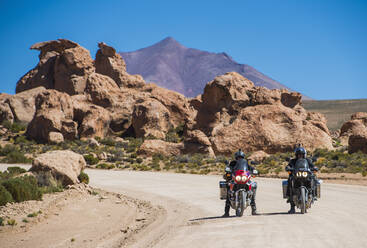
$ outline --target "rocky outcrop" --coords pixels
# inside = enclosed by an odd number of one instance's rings
[[[62,134],[59,132],[51,132],[47,135],[49,135],[48,140],[49,143],[54,144],[58,144],[64,142],[64,138]]]
[[[349,137],[348,144],[348,152],[351,153],[357,152],[360,151],[367,154],[367,129],[364,130],[357,134],[353,134]]]
[[[348,146],[349,153],[352,153],[360,151],[367,153],[367,113],[363,112],[357,112],[351,116],[351,120],[344,123],[342,127],[341,127],[339,139],[340,139],[342,145]]]
[[[172,126],[170,122],[170,113],[164,105],[158,101],[149,97],[148,99],[141,103],[135,106],[132,117],[132,126],[134,129],[136,137],[147,137],[151,136],[160,139],[164,139],[167,132]]]
[[[40,52],[39,58],[40,60],[37,66],[31,70],[18,81],[16,88],[16,93],[20,93],[20,92],[41,86],[45,87],[47,89],[54,89],[71,94],[76,94],[81,93],[84,91],[87,75],[94,71],[93,61],[88,51],[74,42],[64,39],[56,40],[38,43],[31,46],[31,49],[39,50]]]
[[[82,156],[71,151],[52,151],[42,154],[35,158],[32,164],[30,171],[36,174],[46,175],[46,171],[51,174],[53,178],[57,180],[62,182],[63,186],[79,183],[78,177],[83,169],[87,166],[83,156]]]
[[[78,124],[78,130],[79,138],[83,138],[96,137],[104,138],[108,133],[111,120],[110,113],[105,109],[99,106],[94,105],[84,100],[79,97],[72,97],[73,104],[74,110],[74,119]]]
[[[49,132],[58,132],[62,134],[65,139],[71,140],[77,138],[77,123],[73,121],[74,114],[72,101],[70,96],[68,94],[59,92],[55,90],[46,90],[38,95],[35,102],[36,108],[36,112],[34,117],[28,126],[27,131],[27,136],[40,142],[47,142],[49,139]]]
[[[352,135],[356,135],[356,137],[360,134],[365,132],[366,129],[367,131],[367,113],[363,112],[357,112],[351,116],[351,120],[344,123],[341,128],[340,132],[340,136],[339,138],[341,142],[341,144],[345,146],[349,145],[349,139]],[[354,150],[353,147],[352,150]]]
[[[57,57],[55,62],[54,73],[54,89],[72,95],[84,93],[88,76],[95,71],[93,64],[93,60],[90,55],[89,51],[82,47],[78,45],[78,46],[71,48],[63,50]]]
[[[138,154],[146,156],[151,156],[155,154],[161,154],[165,156],[175,156],[180,155],[184,148],[184,145],[181,143],[173,143],[167,142],[160,140],[145,140],[143,144],[139,147]]]
[[[193,125],[188,128],[192,130],[198,129],[202,131],[209,139],[215,154],[230,154],[235,150],[241,148],[246,151],[253,151],[262,150],[268,153],[273,153],[281,151],[289,151],[293,149],[294,144],[301,143],[308,149],[312,150],[319,147],[332,149],[332,142],[326,124],[325,118],[318,114],[308,114],[300,105],[300,97],[296,94],[293,95],[285,90],[270,90],[263,88],[254,86],[253,83],[236,73],[228,73],[216,78],[207,85],[202,96],[202,101]]]
[[[45,88],[35,96],[35,114],[27,129],[27,136],[42,142],[58,142],[63,139],[103,137],[111,134],[140,137],[154,137],[162,140],[146,140],[141,149],[141,154],[165,153],[169,154],[190,153],[206,153],[212,156],[220,154],[230,154],[240,148],[247,152],[261,150],[268,153],[292,150],[295,143],[301,143],[311,150],[315,148],[332,148],[332,143],[325,119],[321,114],[309,113],[301,106],[301,94],[282,90],[272,90],[255,86],[254,83],[233,71],[217,77],[206,85],[203,94],[193,99],[188,99],[176,92],[161,88],[153,84],[146,84],[141,77],[127,74],[125,64],[121,56],[116,53],[115,49],[101,42],[94,62],[90,57],[89,52],[74,42],[61,40],[37,43],[31,48],[40,50],[40,63],[18,82],[17,90],[26,93],[25,89],[31,89],[40,84]],[[179,126],[184,126],[182,143],[164,142],[167,132]],[[3,105],[6,96],[0,96],[0,118],[19,119],[9,104]],[[24,107],[28,114],[32,112]]]
[[[126,66],[125,62],[113,47],[109,46],[102,42],[98,44],[99,49],[97,52],[95,62],[96,72],[104,75],[108,76],[114,80],[119,87],[123,87],[136,88],[141,87],[145,85],[145,81],[143,79],[140,75],[129,75],[126,71]]]
[[[264,161],[264,160],[270,156],[270,155],[261,150],[260,151],[256,151],[251,154],[248,158],[249,161],[254,161],[256,163],[260,163]]]
[[[43,87],[38,87],[33,89],[25,91],[15,95],[9,95],[3,96],[0,100],[0,123],[5,120],[12,122],[14,121],[24,123],[29,123],[33,118],[35,111],[35,97],[46,89]]]

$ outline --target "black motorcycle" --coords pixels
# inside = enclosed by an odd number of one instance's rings
[[[288,181],[283,181],[283,197],[285,198],[292,197],[296,207],[300,209],[302,214],[306,213],[307,209],[311,208],[311,206],[317,198],[320,198],[320,188],[321,180],[317,180],[316,175],[310,169],[308,163],[306,159],[298,159],[294,167],[287,170],[291,174],[290,181],[291,185],[288,184]],[[286,195],[288,185],[290,186],[292,190],[290,190],[290,196]]]

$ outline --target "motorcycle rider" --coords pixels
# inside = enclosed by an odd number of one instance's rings
[[[246,163],[247,167],[251,174],[254,170],[255,169],[251,166],[250,166],[245,158],[245,153],[240,149],[234,154],[235,160],[231,161],[226,169],[228,169],[229,168],[231,173],[232,173],[237,163]],[[256,201],[255,203],[257,185],[256,182],[252,182],[252,186],[253,196],[250,203],[252,210],[252,215],[256,215],[257,214],[256,209]],[[229,217],[230,205],[230,200],[229,198],[230,196],[227,192],[227,198],[225,204],[225,212],[223,216],[221,217]],[[227,181],[231,180],[224,176],[224,177]],[[227,186],[227,190],[229,191],[229,186]]]
[[[286,171],[290,171],[293,170],[295,166],[298,159],[306,159],[308,163],[309,167],[311,171],[317,171],[318,169],[319,168],[315,167],[310,158],[307,158],[307,152],[305,148],[304,148],[299,144],[297,148],[296,146],[295,153],[295,158],[291,159],[285,169]],[[287,194],[289,196],[290,210],[287,212],[290,214],[294,214],[295,212],[295,203],[294,203],[292,194],[290,194],[294,191],[291,188],[293,178],[293,174],[290,174],[288,179],[288,183]],[[314,188],[314,178],[311,183],[311,186],[313,190]]]

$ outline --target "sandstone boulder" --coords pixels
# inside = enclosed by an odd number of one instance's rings
[[[254,88],[254,84],[249,80],[245,78],[239,74],[235,72],[229,72],[222,76],[218,76],[212,81],[207,84],[204,90],[202,97],[203,105],[205,105],[205,109],[209,110],[213,112],[217,112],[223,108],[230,110],[234,110],[248,106],[250,102],[250,98],[247,94],[247,91]]]
[[[14,116],[8,103],[4,102],[6,101],[2,102],[0,100],[0,124],[4,122],[4,121],[8,121],[12,123],[13,123],[14,119]]]
[[[167,142],[160,140],[145,140],[143,144],[139,147],[138,154],[145,156],[151,156],[155,154],[161,154],[165,156],[175,156],[181,154],[181,151],[184,149],[184,145],[181,143],[173,143]]]
[[[341,142],[342,145],[348,145],[350,136],[355,135],[359,136],[358,135],[365,132],[366,129],[367,131],[367,113],[363,112],[357,112],[351,116],[351,120],[344,123],[341,128],[340,132],[340,136],[339,138]]]
[[[211,143],[209,139],[202,131],[198,130],[187,130],[185,134],[184,147],[183,153],[202,153],[207,154],[212,157],[215,157],[215,154],[212,148],[212,147]]]
[[[231,154],[231,152],[239,148],[249,152],[250,151],[262,150],[268,153],[291,151],[295,143],[302,143],[307,149],[312,150],[316,148],[323,148],[332,149],[332,141],[328,133],[308,121],[303,119],[296,115],[293,110],[282,105],[258,105],[243,109],[238,117],[234,120],[232,124],[225,126],[219,126],[212,134],[211,140],[215,153]]]
[[[151,136],[160,139],[164,139],[165,135],[172,125],[170,122],[170,114],[163,104],[156,100],[149,97],[147,100],[135,106],[132,117],[132,125],[134,129],[136,137],[147,137]]]
[[[46,172],[50,172],[53,177],[58,180],[62,182],[63,186],[79,183],[78,177],[81,172],[86,166],[86,162],[82,156],[71,151],[51,151],[46,153],[42,154],[35,158],[32,164],[30,171],[35,173]]]
[[[262,162],[271,155],[268,154],[266,153],[265,152],[260,150],[261,151],[256,151],[251,154],[248,158],[249,161],[253,161],[257,163],[261,163]]]
[[[89,75],[95,71],[93,64],[93,60],[90,55],[89,51],[82,47],[78,45],[78,46],[64,50],[56,59],[55,63],[54,72],[54,89],[67,93],[70,95],[80,94],[84,92],[86,86],[86,82]]]
[[[50,132],[49,134],[48,141],[49,143],[56,144],[62,143],[64,142],[64,138],[62,134],[59,132]]]
[[[170,120],[171,124],[175,127],[182,124],[186,123],[188,120],[193,119],[196,111],[192,106],[191,108],[189,101],[182,94],[169,90],[159,87],[154,84],[149,84],[143,89],[148,93],[150,97],[158,101],[165,106],[165,108],[169,111],[170,115]]]
[[[367,129],[357,134],[353,134],[349,137],[348,144],[348,152],[351,153],[357,152],[360,151],[367,154]]]
[[[137,88],[141,87],[145,85],[145,81],[143,79],[140,75],[129,75],[126,71],[126,65],[124,61],[120,55],[116,51],[113,47],[109,46],[102,42],[98,44],[99,49],[97,52],[95,62],[96,72],[110,77],[116,82],[119,87],[130,87]]]
[[[290,92],[286,90],[282,90],[281,95],[281,101],[284,106],[288,107],[293,108],[299,104],[300,104],[302,99],[302,95],[300,93],[296,92]]]
[[[105,109],[99,106],[89,103],[86,101],[82,101],[77,98],[73,98],[74,115],[74,119],[78,124],[78,130],[79,138],[88,138],[97,137],[104,138],[107,134],[109,130],[109,126],[111,121],[110,113]]]
[[[35,102],[36,108],[36,112],[33,119],[29,124],[26,132],[27,136],[38,141],[43,142],[47,142],[49,138],[49,132],[58,132],[62,134],[65,139],[73,140],[77,135],[77,123],[73,121],[74,112],[71,97],[65,93],[62,93],[55,90],[46,90],[38,95]]]
[[[39,50],[40,52],[38,65],[19,80],[16,87],[16,93],[42,86],[48,89],[55,89],[72,94],[82,93],[85,87],[86,76],[94,70],[93,63],[88,51],[80,46],[76,43],[65,39],[56,40],[38,43],[31,46],[31,49]]]

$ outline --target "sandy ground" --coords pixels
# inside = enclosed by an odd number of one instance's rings
[[[72,188],[58,193],[44,195],[43,201],[30,201],[19,203],[9,205],[5,207],[0,207],[0,216],[6,220],[13,219],[18,223],[15,227],[7,225],[0,227],[0,247],[8,248],[15,247],[33,248],[66,247],[124,247],[134,242],[134,236],[155,220],[159,215],[164,214],[163,210],[154,208],[147,202],[138,200],[119,194],[111,193],[95,189],[85,185],[81,184],[70,187]],[[30,217],[26,215],[36,212],[38,216]],[[25,218],[28,222],[22,222]]]
[[[123,244],[132,247],[234,247],[310,247],[314,248],[323,247],[366,247],[367,239],[365,232],[367,228],[367,187],[346,185],[328,184],[322,184],[321,199],[304,215],[299,214],[291,215],[285,214],[290,207],[281,196],[281,180],[257,178],[258,185],[257,202],[259,216],[250,216],[250,209],[247,209],[243,217],[236,218],[232,209],[230,218],[221,218],[224,208],[224,201],[219,200],[218,182],[221,176],[211,176],[180,174],[124,171],[92,170],[86,170],[91,179],[90,185],[108,191],[151,202],[152,206],[161,206],[166,210],[160,214],[153,213],[155,220],[152,224],[144,226],[143,231],[135,232],[129,243]],[[47,227],[43,225],[37,225],[34,234],[38,238],[51,239],[47,233],[57,221]],[[100,221],[107,223],[104,228],[110,228],[112,233],[118,227],[109,223],[109,217],[100,213]],[[63,247],[83,247],[83,242],[76,246],[69,241],[74,236],[69,233]],[[58,221],[64,229],[58,231],[69,230],[70,226],[64,226],[65,215],[60,213]],[[89,231],[94,224],[86,222],[87,226],[81,226],[77,229],[85,231],[85,235],[89,235]],[[75,207],[80,209],[79,213],[88,208],[88,204],[76,204]],[[104,243],[100,246],[96,243],[90,242],[88,247],[112,247]],[[6,235],[6,240],[14,241],[18,234]],[[80,217],[76,214],[68,218],[80,221]],[[27,234],[23,238],[35,239]],[[76,236],[76,242],[84,240]],[[102,241],[107,242],[111,238],[107,237]],[[75,211],[71,209],[69,213],[71,216]],[[2,245],[2,236],[0,236],[0,248]],[[108,208],[103,208],[106,213]]]
[[[219,200],[218,186],[219,176],[209,176],[178,174],[142,172],[88,170],[87,173],[92,177],[91,184],[109,191],[120,192],[135,197],[148,200],[155,204],[163,206],[167,210],[167,215],[152,224],[132,247],[259,247],[366,247],[367,239],[365,232],[367,228],[367,187],[359,186],[328,184],[322,185],[322,198],[304,215],[299,214],[291,215],[285,214],[290,207],[281,196],[281,179],[257,179],[259,187],[257,201],[259,216],[250,216],[250,209],[247,209],[243,217],[221,218],[224,208],[224,201]],[[230,214],[234,215],[233,209]]]

